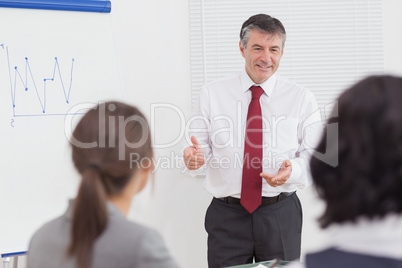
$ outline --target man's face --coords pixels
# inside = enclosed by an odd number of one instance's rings
[[[239,44],[242,55],[245,59],[246,71],[252,80],[257,84],[261,84],[273,75],[277,70],[279,66],[280,61],[283,54],[282,39],[279,34],[275,34],[263,33],[255,29],[250,32],[248,42],[245,49],[242,47],[241,42]]]

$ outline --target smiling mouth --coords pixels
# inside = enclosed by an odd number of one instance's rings
[[[262,66],[257,64],[258,67],[263,69],[267,70],[273,66]]]

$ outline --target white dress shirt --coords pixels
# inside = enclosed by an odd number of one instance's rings
[[[245,135],[248,107],[251,100],[251,92],[249,88],[255,84],[244,70],[237,74],[206,85],[202,88],[200,95],[199,106],[189,125],[189,134],[194,135],[202,146],[207,160],[206,177],[204,183],[206,190],[217,198],[229,196],[240,198],[242,179]],[[308,164],[311,154],[306,148],[315,148],[322,129],[321,118],[314,95],[308,89],[274,75],[261,85],[264,92],[260,99],[263,121],[263,172],[273,174],[277,173],[283,161],[287,159],[291,161],[292,167],[292,174],[286,183],[278,187],[272,187],[262,178],[262,196],[275,196],[282,192],[292,192],[310,184]]]
[[[335,226],[328,230],[331,233],[329,242],[326,248],[335,248],[343,251],[367,255],[402,260],[402,215],[390,214],[382,219],[375,219],[371,220],[366,218],[361,218],[355,223],[347,223]],[[306,266],[301,263],[292,263],[285,267],[294,268],[303,268]]]

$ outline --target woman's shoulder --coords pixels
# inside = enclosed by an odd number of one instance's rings
[[[66,215],[62,215],[58,217],[49,221],[44,224],[38,229],[36,230],[31,239],[31,244],[37,241],[41,241],[50,239],[50,240],[54,241],[56,239],[51,239],[52,238],[56,235],[60,238],[65,232],[69,227],[69,223],[65,216]]]
[[[101,252],[110,251],[107,249],[113,249],[114,255],[119,255],[121,260],[125,259],[126,263],[131,263],[133,267],[177,267],[177,265],[170,255],[168,250],[161,235],[154,229],[119,216],[115,217],[111,216],[109,220],[108,226],[97,242],[96,248]]]
[[[144,225],[128,219],[124,217],[110,217],[109,220],[108,225],[104,233],[106,234],[109,233],[114,236],[119,236],[122,241],[127,240],[129,241],[145,239],[148,237],[154,237],[156,236],[162,239],[158,232],[154,229]]]
[[[43,264],[47,262],[60,264],[64,258],[67,246],[70,238],[69,235],[69,221],[63,215],[48,222],[41,226],[33,235],[30,241],[28,251],[28,268],[39,267],[43,267]],[[62,267],[70,267],[70,261],[66,261],[67,266]]]

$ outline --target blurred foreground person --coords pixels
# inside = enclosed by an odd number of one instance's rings
[[[306,255],[305,265],[293,264],[288,267],[327,268],[351,267],[378,268],[402,268],[402,104],[402,78],[389,76],[372,76],[361,81],[343,93],[338,99],[338,110],[333,110],[333,116],[329,121],[327,126],[337,123],[339,127],[339,137],[335,140],[327,140],[325,134],[319,144],[316,153],[326,153],[328,161],[323,161],[321,157],[312,157],[310,164],[313,181],[320,197],[326,203],[326,208],[320,220],[321,226],[325,228],[331,225],[332,236],[330,247],[320,252]],[[334,166],[328,163],[338,158],[340,163]]]
[[[143,268],[178,267],[170,256],[161,238],[155,231],[135,223],[131,222],[126,219],[133,196],[144,188],[148,181],[152,168],[152,160],[153,154],[149,126],[144,116],[137,108],[118,102],[109,102],[100,104],[86,113],[80,121],[74,131],[70,141],[72,146],[72,156],[74,164],[81,177],[81,182],[76,198],[70,202],[67,213],[46,224],[35,233],[31,241],[28,253],[28,268],[50,268],[119,267],[138,267]],[[133,154],[138,161],[134,163],[131,161]]]

